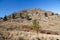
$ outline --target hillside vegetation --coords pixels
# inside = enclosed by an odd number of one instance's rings
[[[35,34],[33,32],[38,33],[40,35],[40,32],[41,34],[45,34],[48,35],[49,34],[49,35],[52,35],[52,34],[55,35],[56,34],[56,35],[60,35],[60,15],[50,11],[45,11],[45,10],[42,10],[38,8],[34,8],[34,9],[27,9],[27,10],[18,11],[18,12],[13,13],[11,15],[7,16],[4,17],[4,18],[0,18],[0,35],[1,37],[0,37],[1,40],[21,40],[21,39],[17,39],[20,38],[20,36],[16,37],[16,39],[14,39],[15,37],[14,37],[15,35],[20,35],[21,34],[21,31],[24,31],[23,33],[24,33],[23,35],[25,34],[24,32],[28,33],[28,32],[32,32],[32,34],[31,35]],[[32,21],[36,19],[38,22],[36,23],[36,21]],[[28,40],[28,38],[29,36],[25,39]],[[32,24],[33,24],[33,27],[32,27]],[[29,40],[32,40],[32,39],[29,39]],[[23,36],[21,35],[22,38]],[[16,34],[16,32],[18,33]],[[8,37],[8,35],[10,36]],[[13,37],[11,38],[11,36]],[[7,33],[9,33],[7,34]],[[33,29],[34,28],[34,29]],[[14,32],[14,33],[13,32]],[[20,33],[20,34],[19,34]],[[13,36],[14,35],[14,36]],[[5,36],[6,36],[6,37]],[[24,37],[25,38],[25,37]],[[22,39],[23,40],[23,39]]]

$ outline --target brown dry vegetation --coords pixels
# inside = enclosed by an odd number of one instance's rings
[[[31,39],[32,35],[34,35],[37,36],[34,33],[36,33],[36,31],[32,29],[32,20],[37,19],[39,21],[39,24],[41,26],[42,30],[37,31],[40,33],[42,33],[41,35],[44,33],[44,34],[46,34],[45,37],[47,34],[50,34],[51,35],[52,34],[52,35],[56,35],[57,34],[57,35],[59,34],[60,35],[60,15],[59,14],[57,15],[54,13],[49,11],[45,11],[45,10],[37,9],[35,8],[35,9],[23,10],[23,11],[17,12],[14,14],[14,17],[12,18],[12,14],[8,16],[7,16],[7,21],[5,21],[3,19],[0,19],[0,40],[25,40],[25,39],[28,40],[29,39],[29,40],[33,40],[33,39]],[[29,36],[30,35],[29,32],[33,32],[31,33],[31,36]],[[24,31],[24,32],[21,32],[21,31]],[[22,36],[21,34],[23,34]],[[31,38],[29,39],[29,37]],[[26,32],[24,33],[24,32]],[[22,14],[21,13],[22,13]],[[21,15],[20,15],[21,14]],[[22,16],[21,15],[22,15]],[[29,35],[28,35],[29,34]],[[23,35],[24,35],[24,36]],[[27,37],[26,36],[27,36]],[[26,38],[25,37],[26,37]]]

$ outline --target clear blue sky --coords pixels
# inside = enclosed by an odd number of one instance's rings
[[[40,8],[44,10],[52,11],[53,12],[60,13],[60,0],[0,0],[0,17],[4,17],[5,15],[9,15],[14,12],[25,9],[36,8]]]

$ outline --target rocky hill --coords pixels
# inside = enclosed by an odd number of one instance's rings
[[[30,31],[33,32],[33,31],[31,27],[32,27],[32,22],[35,19],[38,20],[40,28],[41,27],[42,30],[41,31],[46,34],[50,34],[51,32],[52,34],[58,33],[60,35],[60,15],[50,11],[45,11],[45,10],[42,10],[38,8],[34,8],[34,9],[27,9],[27,10],[22,10],[22,11],[19,11],[11,14],[12,15],[6,16],[3,18],[2,19],[0,19],[0,31],[2,31],[0,32],[0,35],[1,35],[1,32],[3,31],[3,32],[8,31],[9,33],[12,34],[12,31],[18,32],[19,31],[20,32],[20,31],[28,31],[29,33]],[[10,40],[12,40],[11,38]],[[8,39],[5,39],[8,40]],[[5,19],[4,18],[5,18]],[[15,30],[16,30],[16,31]],[[44,32],[45,31],[45,32]],[[11,32],[11,33],[10,32]],[[41,32],[40,32],[41,33]],[[49,33],[48,33],[49,32]],[[17,34],[18,35],[18,34]],[[11,36],[11,35],[10,35]],[[14,39],[15,40],[15,39]],[[16,40],[17,40],[17,39]]]
[[[60,33],[59,31],[60,29],[60,15],[49,11],[42,10],[38,8],[33,9],[23,10],[12,14],[8,16],[7,17],[8,21],[7,19],[7,22],[16,22],[22,24],[31,26],[32,24],[32,20],[37,19],[39,21],[39,25],[43,28],[42,29],[50,30],[57,31]],[[14,19],[13,17],[14,15]]]

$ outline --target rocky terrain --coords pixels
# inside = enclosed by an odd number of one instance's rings
[[[0,40],[60,40],[60,15],[53,12],[49,11],[42,10],[38,8],[33,8],[35,9],[29,9],[16,12],[11,14],[11,15],[3,17],[5,18],[0,19]],[[38,36],[36,31],[32,29],[32,22],[35,18],[39,23],[39,27],[40,25],[39,29],[40,29],[38,32]]]

